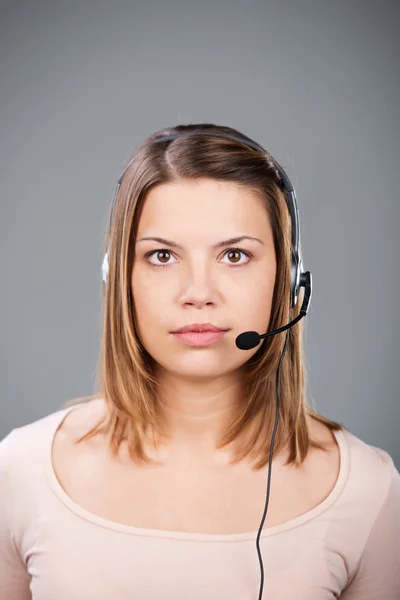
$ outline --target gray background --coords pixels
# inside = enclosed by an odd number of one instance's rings
[[[399,93],[399,10],[395,2],[325,1],[308,0],[221,2],[179,2],[146,0],[142,2],[26,2],[2,2],[0,45],[1,119],[1,363],[0,436],[59,409],[68,398],[94,393],[101,327],[101,269],[103,237],[112,193],[124,162],[135,146],[156,129],[174,124],[207,121],[233,126],[259,141],[282,163],[295,187],[299,203],[304,267],[313,274],[313,296],[305,327],[310,402],[322,414],[339,421],[367,443],[386,449],[400,468],[399,413],[398,229],[400,218],[398,191]]]

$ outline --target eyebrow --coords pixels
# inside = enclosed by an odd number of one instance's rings
[[[233,244],[239,243],[243,240],[247,239],[254,240],[264,245],[264,242],[260,239],[256,237],[246,235],[235,237],[219,242],[211,247],[218,248]],[[142,241],[149,240],[158,242],[167,246],[174,247],[174,248],[183,249],[183,246],[175,242],[159,237],[143,237],[138,240],[138,243]]]

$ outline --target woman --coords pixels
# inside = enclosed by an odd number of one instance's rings
[[[400,597],[400,476],[389,453],[363,442],[343,426],[320,415],[307,404],[301,321],[244,352],[235,342],[242,331],[272,332],[299,316],[300,302],[293,302],[291,269],[293,230],[281,174],[269,153],[255,149],[254,141],[232,128],[198,123],[159,131],[143,142],[127,164],[114,196],[104,269],[105,306],[99,394],[70,401],[64,409],[14,430],[0,444],[1,485],[0,600],[101,600],[254,599],[261,597],[276,600],[393,600]],[[189,325],[218,328],[215,333],[176,333]],[[262,586],[255,545],[258,530],[262,560]],[[262,526],[267,479],[270,474],[268,509]]]

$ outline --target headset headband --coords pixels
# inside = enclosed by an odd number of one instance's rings
[[[297,303],[297,298],[300,285],[300,279],[302,272],[302,265],[299,256],[300,227],[296,195],[289,178],[284,170],[278,162],[263,148],[258,144],[241,136],[213,130],[194,130],[192,131],[184,131],[172,134],[155,139],[152,143],[157,143],[169,141],[185,136],[200,135],[221,137],[241,142],[255,150],[259,151],[267,155],[276,167],[281,177],[284,190],[286,194],[286,200],[290,215],[291,221],[291,242],[292,246],[291,269],[291,307]],[[129,162],[118,179],[113,198],[110,217],[109,232],[109,239],[110,239],[113,216],[118,191],[125,173],[137,156],[134,156]],[[109,243],[103,262],[103,281],[107,283],[108,267]]]

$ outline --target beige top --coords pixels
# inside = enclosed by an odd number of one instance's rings
[[[113,522],[91,513],[79,506],[65,493],[54,472],[51,457],[51,445],[57,428],[72,406],[13,430],[0,443],[0,600],[258,600],[261,574],[256,545],[258,531],[236,534],[201,534],[144,529]],[[334,488],[321,504],[306,513],[283,524],[262,530],[260,541],[264,572],[263,600],[387,600],[400,599],[400,475],[387,451],[367,444],[348,431],[334,432],[340,449],[340,472]]]

